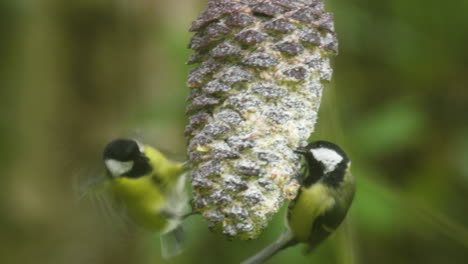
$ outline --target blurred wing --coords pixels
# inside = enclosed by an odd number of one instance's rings
[[[180,254],[184,251],[185,247],[185,234],[183,229],[181,225],[179,225],[173,230],[167,233],[161,234],[160,236],[162,255],[164,259],[168,259],[176,256]]]
[[[183,217],[188,211],[188,197],[186,188],[186,184],[188,172],[184,172],[183,174],[179,176],[178,180],[174,186],[174,188],[170,190],[168,202],[166,206],[166,210],[175,218],[170,222],[173,227],[169,227],[169,232],[163,233],[160,235],[162,255],[165,259],[171,258],[180,254],[185,248],[185,235],[181,224]]]
[[[74,177],[73,188],[77,202],[82,203],[88,202],[100,212],[103,217],[103,220],[116,227],[123,233],[128,233],[129,230],[134,228],[135,224],[130,219],[126,211],[120,203],[119,201],[115,200],[108,190],[107,185],[108,178],[103,171],[103,168],[99,166],[95,166],[95,168],[89,168],[80,170]]]
[[[101,187],[106,180],[106,178],[103,172],[103,169],[98,166],[94,166],[92,167],[82,168],[75,172],[72,178],[73,181],[72,185],[74,193],[75,198],[79,201],[95,192],[98,192]]]
[[[169,194],[169,198],[168,202],[167,209],[174,214],[180,216],[184,215],[188,210],[188,196],[186,188],[186,185],[189,172],[184,172],[184,173],[180,175],[176,184]]]

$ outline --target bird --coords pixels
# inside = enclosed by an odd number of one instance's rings
[[[171,257],[180,253],[182,246],[183,234],[181,225],[188,202],[188,197],[185,190],[186,176],[184,163],[171,161],[155,148],[133,139],[119,138],[113,140],[105,146],[103,153],[103,160],[105,165],[106,175],[101,187],[106,190],[117,204],[125,210],[131,220],[144,229],[161,234],[163,253],[166,257]]]
[[[286,231],[273,243],[242,263],[243,264],[255,264],[262,263],[267,260],[281,250],[294,246],[300,243],[306,244],[308,247],[306,252],[310,252],[314,249],[339,227],[339,226],[345,218],[354,198],[355,190],[355,181],[353,176],[350,171],[351,162],[346,153],[337,145],[327,141],[319,140],[307,144],[305,147],[301,147],[295,150],[296,153],[302,155],[305,159],[305,175],[300,181],[301,186],[295,199],[289,204],[287,214],[286,223]]]

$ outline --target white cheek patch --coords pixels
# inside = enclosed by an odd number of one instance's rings
[[[115,160],[113,159],[107,159],[109,160],[105,160],[105,164],[108,169],[112,175],[112,176],[117,177],[122,175],[128,172],[132,169],[133,165],[133,161],[124,162]]]
[[[311,149],[310,151],[317,161],[321,162],[324,165],[325,169],[324,173],[328,173],[336,169],[336,167],[343,159],[343,157],[335,151],[327,148],[319,148],[317,149]]]

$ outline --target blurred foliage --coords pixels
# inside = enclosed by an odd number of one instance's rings
[[[188,55],[189,25],[206,4],[204,0],[152,1],[104,0],[61,1],[57,0],[2,0],[0,5],[0,171],[3,175],[0,187],[0,263],[221,263],[237,263],[275,239],[283,229],[283,212],[277,215],[262,237],[254,242],[226,241],[224,237],[210,233],[205,222],[196,215],[187,221],[188,249],[183,255],[167,261],[160,258],[159,242],[155,235],[133,230],[123,230],[87,200],[77,200],[72,183],[76,177],[92,177],[100,172],[100,150],[109,139],[124,135],[138,136],[178,158],[184,157],[184,137],[185,77],[189,69],[184,63]],[[304,256],[299,246],[280,253],[269,263],[466,263],[468,256],[468,205],[465,201],[468,190],[468,54],[465,47],[468,40],[468,1],[404,0],[381,1],[359,0],[344,1],[328,0],[328,10],[334,12],[340,41],[340,54],[335,61],[334,81],[325,92],[316,132],[311,137],[331,140],[344,146],[353,159],[353,171],[358,180],[358,193],[347,223],[312,255]]]

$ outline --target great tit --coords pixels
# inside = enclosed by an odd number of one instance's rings
[[[305,177],[301,180],[301,187],[296,198],[290,203],[287,214],[287,229],[278,240],[241,264],[251,264],[262,263],[281,250],[295,245],[299,243],[304,243],[308,245],[308,252],[314,249],[336,229],[344,219],[353,201],[355,190],[355,183],[354,178],[350,172],[350,166],[351,162],[346,154],[340,147],[333,143],[325,141],[316,141],[308,144],[306,147],[297,149],[295,152],[304,156],[306,163]]]
[[[179,245],[173,245],[181,242],[181,222],[189,200],[185,191],[185,176],[183,163],[173,162],[166,158],[161,152],[150,146],[144,145],[133,139],[115,139],[106,146],[103,152],[103,157],[108,178],[103,183],[104,189],[108,190],[112,198],[125,209],[128,215],[136,224],[145,229],[163,234],[169,234],[169,236],[161,236],[162,242],[166,241],[166,245],[163,244],[163,255],[169,257],[178,253],[169,251],[179,251]],[[164,247],[174,247],[165,251]],[[172,241],[171,245],[167,245],[167,241]]]

